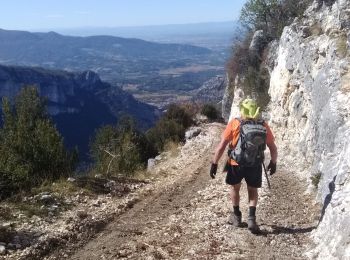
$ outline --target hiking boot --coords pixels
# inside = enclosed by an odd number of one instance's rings
[[[256,217],[254,216],[248,216],[247,220],[248,228],[251,232],[251,233],[256,234],[259,232],[259,228],[257,224],[256,223]]]
[[[236,215],[232,212],[230,216],[229,215],[228,223],[236,227],[241,227],[242,225],[242,216],[240,215],[238,216]]]

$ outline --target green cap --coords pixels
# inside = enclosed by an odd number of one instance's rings
[[[252,100],[254,99],[247,99],[243,100],[240,104],[240,112],[242,117],[255,119],[256,118],[258,117],[260,111],[260,107],[258,107],[256,101]]]

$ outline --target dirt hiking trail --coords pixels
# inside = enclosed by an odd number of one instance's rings
[[[228,188],[224,180],[225,175],[218,170],[217,179],[211,180],[209,176],[210,162],[215,148],[219,141],[224,125],[214,123],[203,126],[201,134],[190,140],[182,147],[177,156],[170,157],[157,164],[150,174],[161,176],[152,188],[143,193],[141,199],[117,217],[99,233],[92,235],[91,241],[82,241],[57,250],[46,259],[157,259],[306,259],[305,253],[311,242],[309,238],[310,233],[317,225],[317,208],[313,203],[311,196],[305,193],[306,188],[290,170],[278,168],[277,173],[270,178],[272,189],[268,190],[265,179],[259,194],[259,202],[257,210],[257,221],[261,230],[260,235],[252,235],[247,228],[235,228],[227,223],[228,216],[232,210],[228,195]],[[241,210],[243,214],[243,221],[246,221],[248,209],[247,204],[247,193],[244,182],[241,192]],[[219,169],[223,169],[223,158]]]

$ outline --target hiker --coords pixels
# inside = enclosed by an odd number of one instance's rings
[[[215,152],[210,171],[210,175],[214,180],[217,170],[218,162],[224,152],[227,145],[230,144],[229,149],[229,158],[224,171],[227,170],[226,178],[226,182],[230,187],[230,195],[233,206],[233,211],[229,218],[229,223],[237,227],[242,226],[242,214],[239,208],[241,182],[243,178],[247,184],[249,203],[249,214],[247,219],[248,229],[253,233],[257,233],[259,230],[256,220],[256,208],[258,200],[258,188],[261,188],[262,182],[262,165],[264,158],[264,151],[267,145],[270,151],[271,159],[267,168],[272,176],[276,171],[277,149],[274,141],[274,137],[267,123],[258,119],[260,109],[255,101],[251,99],[246,99],[241,102],[239,106],[241,117],[233,119],[228,123],[221,140]]]

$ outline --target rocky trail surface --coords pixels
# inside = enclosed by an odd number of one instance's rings
[[[318,224],[318,207],[313,203],[312,195],[305,193],[306,189],[290,169],[281,166],[275,175],[270,178],[272,189],[268,189],[264,179],[263,187],[260,191],[260,197],[257,213],[257,220],[261,230],[260,234],[256,235],[251,234],[246,228],[235,228],[227,223],[227,219],[232,210],[228,195],[228,188],[224,181],[224,174],[218,173],[216,180],[211,180],[208,174],[211,160],[215,147],[219,141],[223,126],[215,123],[203,126],[201,133],[196,137],[190,140],[174,155],[162,160],[149,173],[159,177],[152,184],[141,187],[138,196],[106,226],[99,233],[93,228],[90,234],[58,248],[40,259],[306,259],[305,253],[311,246],[310,233]],[[241,199],[241,208],[244,222],[247,216],[247,191],[242,184]]]

